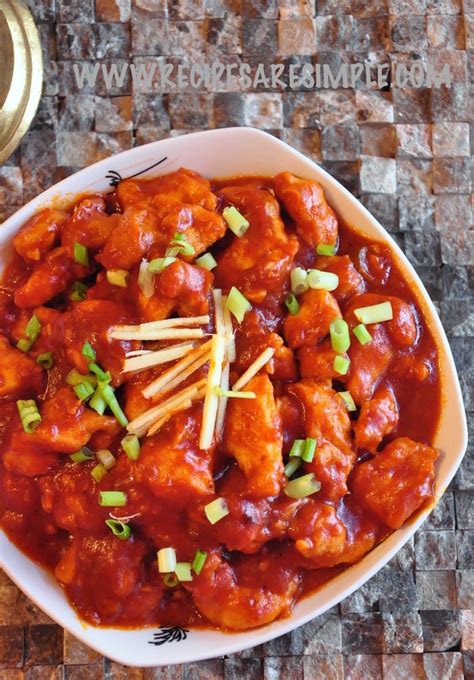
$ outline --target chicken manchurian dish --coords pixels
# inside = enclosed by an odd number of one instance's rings
[[[409,284],[404,280],[389,246],[369,241],[340,222],[318,183],[283,172],[273,178],[243,177],[212,182],[189,170],[183,169],[152,179],[122,181],[111,194],[82,196],[70,209],[44,208],[17,233],[0,292],[1,523],[8,536],[31,558],[52,570],[82,618],[97,625],[138,626],[147,624],[203,626],[242,631],[288,615],[296,601],[356,561],[433,499],[434,466],[438,453],[431,447],[441,408],[436,346]]]

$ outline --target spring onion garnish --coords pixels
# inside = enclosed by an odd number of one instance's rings
[[[333,368],[335,372],[341,375],[346,375],[349,369],[350,364],[350,360],[347,358],[339,355],[334,358],[333,364]]]
[[[110,450],[106,449],[102,449],[96,452],[96,457],[108,472],[112,468],[116,465],[116,460]]]
[[[20,339],[17,343],[17,348],[22,351],[26,353],[28,352],[41,333],[41,324],[35,315],[33,315],[28,322],[25,328],[24,332],[27,339]]]
[[[85,299],[87,295],[87,286],[82,282],[78,281],[73,284],[71,291],[70,298],[71,301],[81,301]]]
[[[28,433],[32,433],[42,420],[35,401],[31,399],[27,400],[18,400],[16,403],[19,414],[24,431]]]
[[[244,317],[247,312],[251,310],[251,305],[245,297],[236,287],[232,287],[227,297],[226,302],[226,306],[236,319],[240,323],[242,323]]]
[[[255,399],[256,395],[253,391],[243,391],[225,390],[218,386],[214,386],[214,392],[220,397],[232,398],[251,399]]]
[[[91,375],[84,375],[80,373],[75,369],[71,369],[71,371],[67,374],[66,379],[66,384],[73,386],[80,384],[83,382],[89,382],[94,388],[97,384],[97,380],[95,376]]]
[[[223,209],[222,215],[224,219],[233,233],[240,238],[245,234],[250,225],[247,219],[239,212],[235,206],[230,206]]]
[[[191,257],[195,254],[195,250],[193,246],[188,242],[186,240],[184,235],[180,233],[175,233],[172,241],[170,241],[169,248],[165,251],[165,256],[170,256],[172,257],[181,253],[183,255],[186,257]]]
[[[293,442],[291,449],[289,453],[289,458],[296,457],[301,457],[304,451],[305,447],[305,440],[301,440],[297,439]]]
[[[194,557],[192,564],[192,568],[195,573],[199,575],[204,565],[207,558],[207,553],[199,549],[198,549]]]
[[[87,248],[79,243],[75,242],[73,248],[74,254],[74,258],[75,262],[84,266],[85,267],[89,267],[89,259],[88,252]]]
[[[70,458],[73,462],[78,463],[86,462],[94,459],[94,454],[91,450],[86,447],[82,447],[79,451],[70,455]]]
[[[330,325],[330,330],[331,344],[334,351],[338,353],[344,353],[349,349],[350,345],[349,327],[346,321],[342,319],[335,319]]]
[[[298,499],[304,498],[318,492],[321,488],[320,482],[316,480],[313,473],[309,473],[289,482],[284,489],[284,493],[291,498]]]
[[[339,286],[339,277],[335,274],[331,272],[314,269],[308,270],[308,276],[307,281],[311,289],[320,289],[328,291],[333,291]]]
[[[151,260],[148,266],[148,272],[155,274],[156,273],[160,273],[167,267],[171,264],[176,261],[176,257],[167,256],[169,257],[157,258]]]
[[[91,372],[96,375],[99,382],[103,382],[107,383],[111,381],[111,377],[110,373],[103,370],[99,365],[94,362],[90,362],[88,367]]]
[[[148,299],[153,296],[155,287],[154,281],[154,277],[153,273],[148,271],[149,262],[144,258],[141,263],[139,268],[138,281],[138,285],[142,293],[146,299]]]
[[[163,575],[163,581],[164,583],[167,587],[172,588],[176,587],[179,583],[178,577],[173,573],[168,573]]]
[[[137,436],[133,434],[128,434],[121,440],[121,444],[127,456],[131,460],[137,460],[140,454],[140,444],[139,440]]]
[[[393,318],[393,312],[391,303],[387,301],[382,303],[370,306],[359,308],[354,310],[355,317],[363,324],[372,324],[392,320]]]
[[[33,343],[29,340],[21,338],[17,343],[16,346],[19,350],[25,353],[27,353],[30,349]]]
[[[95,390],[93,395],[89,402],[89,407],[96,411],[99,415],[103,415],[107,406],[107,405],[102,395],[99,386]]]
[[[128,281],[129,273],[127,270],[119,269],[112,269],[106,271],[106,276],[109,283],[116,286],[126,288],[128,285]]]
[[[27,338],[33,342],[38,338],[41,332],[41,328],[42,328],[41,324],[35,315],[33,315],[28,322],[25,328],[25,334]]]
[[[191,571],[191,563],[187,563],[181,562],[183,563],[177,563],[175,569],[175,573],[177,577],[180,582],[188,582],[194,580]]]
[[[290,278],[291,284],[291,290],[295,295],[299,295],[303,293],[308,290],[309,286],[307,279],[308,274],[306,270],[300,267],[295,267],[291,272]]]
[[[318,255],[327,256],[333,256],[335,252],[336,248],[336,244],[320,244],[316,246],[316,251]]]
[[[170,547],[160,549],[157,553],[158,567],[160,573],[171,573],[175,572],[176,564],[177,564],[176,557],[176,552],[174,548]]]
[[[104,399],[117,420],[122,427],[125,427],[129,422],[126,416],[120,406],[115,395],[113,388],[106,382],[99,382],[99,388]]]
[[[216,498],[215,500],[209,503],[204,507],[204,511],[209,522],[213,525],[215,524],[229,514],[228,506],[226,500],[222,498]]]
[[[360,344],[364,345],[371,341],[372,337],[365,325],[361,323],[352,329],[355,336],[360,343]]]
[[[96,482],[97,483],[98,483],[107,475],[107,471],[102,464],[98,463],[91,471],[91,475]]]
[[[42,368],[47,370],[51,368],[53,366],[54,360],[53,354],[50,352],[45,352],[47,353],[42,353],[38,356],[36,360],[37,364],[41,366]]]
[[[341,396],[345,403],[346,407],[348,411],[356,411],[356,406],[351,394],[349,391],[344,391],[337,393]]]
[[[103,507],[121,507],[125,506],[127,501],[127,496],[125,492],[119,491],[99,491],[99,505]]]
[[[84,381],[72,387],[76,395],[81,401],[85,401],[93,395],[94,391],[94,387],[88,381]]]
[[[288,293],[285,299],[285,304],[290,314],[294,315],[298,314],[299,310],[300,310],[300,306],[298,301],[293,293]]]
[[[217,262],[211,253],[206,253],[199,257],[195,260],[195,264],[206,269],[211,270],[217,266]]]
[[[302,461],[300,457],[292,457],[289,462],[285,465],[284,469],[284,473],[288,479],[289,478],[299,469],[299,468],[302,464]]]
[[[304,446],[304,450],[301,456],[302,460],[309,463],[313,460],[316,449],[316,440],[312,438],[307,438]]]
[[[121,540],[127,540],[131,535],[131,530],[129,525],[119,520],[109,519],[104,522],[111,530],[114,535]]]
[[[96,359],[96,353],[90,342],[85,342],[83,346],[81,351],[83,356],[90,361],[95,361]]]

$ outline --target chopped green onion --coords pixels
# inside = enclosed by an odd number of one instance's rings
[[[297,499],[301,499],[311,495],[319,491],[321,487],[320,482],[316,480],[313,473],[309,473],[289,482],[284,489],[284,493],[291,498]]]
[[[94,362],[89,363],[89,370],[97,376],[98,381],[107,383],[111,381],[111,376],[109,372],[105,372],[99,365]]]
[[[188,582],[194,580],[191,571],[191,563],[186,563],[177,563],[175,569],[175,573],[177,577],[180,582]]]
[[[84,375],[80,373],[75,369],[71,369],[71,371],[67,374],[66,379],[66,384],[73,386],[80,384],[84,382],[89,382],[94,388],[97,384],[97,380],[95,376],[91,375]]]
[[[308,270],[308,276],[307,280],[310,288],[315,289],[319,289],[329,291],[333,291],[339,286],[339,277],[335,274],[331,272],[314,269]]]
[[[206,269],[211,270],[217,266],[217,262],[211,253],[206,253],[199,257],[195,260],[195,264]]]
[[[148,267],[149,263],[146,259],[143,259],[140,265],[138,279],[138,285],[142,293],[147,300],[152,297],[154,293],[155,288],[154,275],[148,271]]]
[[[168,573],[163,575],[163,581],[164,583],[167,587],[172,588],[176,587],[179,583],[178,577],[173,573]]]
[[[222,215],[227,224],[233,233],[240,238],[245,234],[250,225],[247,219],[239,212],[235,206],[230,206],[223,209]]]
[[[127,496],[125,492],[119,491],[99,491],[99,505],[103,507],[121,507],[125,506],[127,501]]]
[[[88,381],[84,381],[72,387],[76,395],[81,401],[85,401],[93,395],[94,391],[94,387]]]
[[[236,287],[232,287],[228,295],[225,303],[227,308],[234,316],[239,323],[242,323],[244,317],[247,312],[251,310],[251,305],[245,297]]]
[[[98,483],[107,475],[107,471],[102,464],[98,463],[91,471],[91,475],[96,482]]]
[[[114,519],[105,520],[105,523],[111,530],[114,535],[121,540],[127,540],[131,535],[131,530],[128,524],[127,524],[122,521]]]
[[[27,400],[19,400],[16,402],[23,429],[26,433],[32,433],[40,423],[42,419],[37,407],[36,402],[32,399]]]
[[[160,273],[167,267],[171,264],[176,261],[176,257],[169,256],[162,258],[156,258],[151,261],[148,266],[148,271],[151,273]]]
[[[296,295],[299,295],[303,293],[308,290],[309,286],[307,279],[308,275],[306,270],[300,267],[297,267],[292,270],[290,275],[291,287],[292,292]]]
[[[344,353],[349,349],[350,345],[349,327],[346,321],[342,319],[335,319],[330,325],[330,330],[331,344],[334,351],[338,353]]]
[[[382,303],[360,308],[354,310],[354,314],[358,320],[363,324],[372,324],[392,320],[393,318],[393,312],[391,303],[387,301]]]
[[[299,310],[300,310],[300,306],[298,301],[293,293],[288,293],[285,299],[285,304],[290,314],[294,315],[298,314]]]
[[[350,360],[347,358],[339,355],[334,358],[333,367],[334,371],[341,375],[346,375],[349,369],[350,364]]]
[[[89,407],[96,411],[99,415],[103,415],[107,406],[107,405],[103,397],[99,387],[98,386],[95,390],[93,395],[89,402]]]
[[[129,272],[123,269],[112,269],[106,271],[106,277],[109,283],[116,286],[125,288],[128,286],[128,282]]]
[[[184,235],[180,233],[175,233],[173,239],[170,243],[166,253],[165,254],[166,256],[170,255],[171,256],[176,255],[180,253],[187,257],[191,257],[195,254],[195,250],[193,246],[186,240]],[[178,249],[178,252],[175,252],[175,249]]]
[[[128,434],[122,439],[121,444],[127,456],[131,460],[138,460],[140,453],[140,443],[137,435],[132,434]]]
[[[79,243],[75,242],[73,247],[74,253],[74,258],[75,262],[84,266],[85,267],[89,267],[89,259],[88,252],[87,248]]]
[[[102,449],[96,452],[97,458],[107,471],[113,468],[116,464],[116,460],[112,453],[107,449]]]
[[[316,251],[318,255],[327,256],[333,256],[335,252],[336,248],[336,244],[320,244],[316,246]]]
[[[284,473],[288,479],[289,478],[299,469],[299,468],[302,464],[302,461],[300,457],[292,457],[289,462],[285,465],[284,469]]]
[[[111,386],[107,383],[99,382],[99,386],[102,396],[117,420],[122,427],[124,427],[128,424],[128,420],[126,416],[120,406],[115,395],[114,391]]]
[[[220,386],[214,386],[214,391],[218,396],[223,397],[232,398],[253,399],[257,398],[255,392],[249,391],[223,390]]]
[[[33,315],[28,322],[25,328],[25,334],[27,338],[33,342],[38,338],[41,332],[41,328],[42,328],[41,324],[35,315]]]
[[[199,575],[204,565],[207,558],[207,553],[199,549],[198,549],[194,557],[192,564],[192,568],[195,573]]]
[[[305,446],[305,440],[296,439],[293,443],[291,449],[289,453],[289,458],[296,457],[301,457],[303,453]]]
[[[182,250],[183,249],[179,246],[176,246],[172,247],[168,247],[165,251],[165,258],[169,258],[175,260],[176,260],[176,256],[180,254]]]
[[[313,460],[316,449],[316,440],[312,438],[307,438],[305,442],[304,450],[301,457],[303,461],[310,463]]]
[[[25,353],[27,353],[30,349],[33,343],[29,340],[23,338],[17,341],[16,347],[21,351]]]
[[[50,352],[45,352],[47,353],[42,353],[38,356],[36,360],[37,364],[41,366],[42,368],[47,370],[51,368],[53,366],[54,360],[53,354]]]
[[[348,411],[356,411],[356,406],[352,396],[350,392],[348,391],[345,391],[337,393],[341,396],[345,403],[346,407]]]
[[[88,287],[82,282],[78,281],[73,284],[71,291],[70,298],[71,301],[81,301],[86,298]]]
[[[228,506],[226,500],[222,498],[216,498],[215,500],[209,503],[204,507],[204,511],[209,522],[213,525],[215,524],[229,514]]]
[[[79,451],[70,455],[70,458],[73,462],[78,463],[86,462],[94,459],[94,455],[92,451],[86,447],[82,447]]]
[[[84,357],[90,361],[95,361],[96,359],[96,353],[90,342],[85,342],[83,346],[81,351]]]
[[[355,336],[360,343],[360,344],[364,345],[371,341],[372,337],[365,325],[361,323],[355,327],[354,326],[353,332]]]
[[[158,567],[160,573],[171,573],[175,571],[176,565],[176,552],[174,548],[170,547],[160,549],[157,553]]]

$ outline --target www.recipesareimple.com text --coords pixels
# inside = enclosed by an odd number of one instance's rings
[[[294,63],[252,64],[243,62],[226,64],[216,61],[209,63],[169,63],[164,57],[149,61],[112,63],[89,62],[75,63],[72,67],[78,89],[93,87],[100,81],[106,89],[121,88],[131,79],[134,89],[163,92],[191,89],[205,89],[209,91],[220,91],[237,87],[242,90],[263,89],[274,90],[354,88],[364,87],[381,90],[391,87],[438,88],[444,85],[450,88],[452,82],[449,64],[438,66],[415,61],[407,65],[402,63],[390,64],[377,64],[365,63],[343,64],[336,72],[327,64]]]

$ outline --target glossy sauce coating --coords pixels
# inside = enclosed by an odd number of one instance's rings
[[[128,180],[107,196],[80,197],[69,210],[47,210],[32,219],[14,242],[16,251],[5,272],[0,293],[0,431],[1,435],[0,496],[3,529],[34,560],[50,568],[83,618],[98,625],[134,626],[153,624],[247,629],[289,614],[294,603],[355,561],[432,499],[433,465],[438,453],[431,448],[441,409],[440,383],[435,342],[409,286],[404,280],[388,246],[368,240],[337,218],[337,206],[329,207],[318,184],[282,173],[275,178],[244,177],[209,182],[194,173],[182,170],[151,180]],[[237,357],[231,368],[231,384],[267,346],[275,348],[274,358],[246,387],[257,395],[256,401],[230,400],[222,442],[202,452],[197,445],[202,417],[202,401],[172,418],[156,435],[142,440],[140,459],[131,461],[119,445],[124,433],[109,411],[101,417],[77,399],[64,380],[70,370],[88,371],[81,349],[86,340],[96,349],[98,363],[111,373],[117,396],[130,420],[153,404],[140,393],[166,366],[131,375],[120,372],[126,352],[143,346],[135,341],[109,340],[107,330],[115,324],[133,324],[171,316],[212,315],[208,331],[213,332],[212,286],[227,292],[236,285],[253,305],[241,325],[235,322]],[[357,323],[353,309],[391,299],[395,319],[371,326],[372,342],[362,346],[351,333],[350,370],[344,377],[333,372],[334,353],[328,335],[330,320],[343,316],[352,330]],[[211,272],[193,264],[194,258],[180,258],[155,278],[153,297],[146,299],[137,282],[141,258],[161,257],[175,232],[182,232],[197,254],[212,252],[219,265]],[[305,499],[290,499],[283,491],[287,481],[282,471],[294,438],[316,438],[316,457],[301,468],[321,481],[321,491]],[[299,297],[300,312],[292,317],[284,305],[291,271],[296,266],[332,271],[340,277],[336,291],[309,290]],[[181,562],[191,561],[198,547],[209,554],[201,572],[183,586],[168,589],[156,567],[156,550],[173,545]],[[95,451],[107,447],[118,461],[98,485],[91,477],[92,463],[73,464],[68,455],[86,445]],[[22,431],[15,400],[35,398],[42,414],[42,423],[31,435]],[[239,240],[227,228],[220,214],[226,205],[234,205],[251,223],[247,234]],[[33,312],[42,324],[41,335],[27,355],[14,348]],[[133,538],[121,542],[104,525],[110,514],[129,518]],[[208,522],[203,508],[216,497],[225,497],[230,513],[214,526]],[[127,508],[102,508],[97,501],[98,490],[126,491]],[[128,269],[129,285],[123,289],[108,283],[104,269]],[[75,241],[87,246],[91,260],[87,268],[74,261],[72,251]],[[71,286],[79,279],[88,286],[86,300],[71,302]],[[39,353],[53,352],[54,368],[43,372],[34,361]],[[337,256],[317,256],[316,244],[331,243],[338,239]],[[359,410],[349,414],[337,391],[350,390]],[[207,376],[205,365],[188,382]]]

